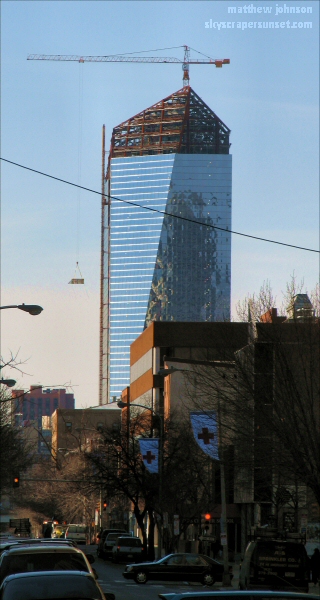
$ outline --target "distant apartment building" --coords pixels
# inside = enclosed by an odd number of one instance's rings
[[[29,392],[24,392],[24,390],[12,390],[12,398],[14,401],[12,404],[13,416],[15,425],[21,425],[25,421],[32,421],[36,420],[39,427],[42,427],[42,416],[51,416],[57,408],[71,409],[75,408],[75,399],[73,393],[68,393],[65,388],[51,389],[40,386],[32,385]]]
[[[32,428],[35,432],[32,438],[37,445],[40,454],[50,454],[51,450],[51,416],[57,408],[70,409],[74,409],[75,404],[74,393],[69,393],[63,388],[51,389],[33,385],[28,392],[16,389],[12,391],[12,401],[11,405],[12,413],[12,421],[15,426],[28,429],[28,437],[30,438]]]
[[[120,429],[121,414],[121,410],[115,403],[100,409],[68,409],[58,408],[51,417],[52,431],[52,452],[53,456],[58,457],[71,452],[77,452],[81,449],[85,449],[90,450],[100,443],[101,434],[101,430],[105,428],[111,428],[116,431]]]

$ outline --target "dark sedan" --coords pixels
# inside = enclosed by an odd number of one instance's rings
[[[153,562],[127,565],[123,575],[126,579],[132,579],[140,584],[144,584],[149,580],[182,581],[195,582],[199,582],[205,585],[210,586],[216,582],[221,582],[223,573],[223,564],[204,555],[187,553],[169,554],[162,559]],[[232,566],[229,570],[231,576]]]

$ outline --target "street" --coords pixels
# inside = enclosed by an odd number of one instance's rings
[[[115,594],[117,600],[153,600],[158,598],[158,594],[162,592],[164,593],[184,591],[200,591],[208,588],[194,583],[190,584],[177,582],[148,582],[144,585],[137,584],[133,581],[128,581],[123,578],[122,573],[125,567],[126,563],[114,564],[111,561],[98,558],[96,554],[96,545],[78,547],[86,553],[92,553],[95,557],[95,561],[93,565],[98,574],[98,581],[104,592],[111,592]],[[209,589],[213,590],[222,588],[220,584],[216,584]]]
[[[194,583],[180,582],[148,582],[144,585],[137,584],[133,581],[125,580],[122,575],[126,563],[115,564],[108,560],[104,560],[97,557],[96,553],[97,545],[88,545],[78,547],[86,553],[90,553],[94,555],[95,559],[93,566],[97,572],[98,576],[98,581],[104,592],[111,592],[115,594],[117,600],[153,600],[157,599],[159,593],[198,591],[203,591],[207,589],[214,591],[224,588],[218,583],[209,588]],[[233,564],[233,577],[231,590],[238,589],[239,575],[239,561]],[[309,594],[319,594],[320,590],[319,584],[316,585],[309,583]]]

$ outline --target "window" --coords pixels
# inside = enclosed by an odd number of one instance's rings
[[[67,432],[71,432],[72,430],[72,422],[65,422],[65,431]]]
[[[168,559],[167,564],[170,565],[182,565],[183,563],[183,558],[181,555],[177,555]]]
[[[207,564],[200,556],[194,555],[190,555],[185,557],[188,565],[197,566],[207,566]]]

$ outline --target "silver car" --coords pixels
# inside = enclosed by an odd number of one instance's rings
[[[88,529],[86,525],[76,524],[70,524],[67,528],[65,533],[65,537],[66,539],[70,539],[75,541],[79,544],[85,544],[87,543],[88,533]]]
[[[116,563],[122,560],[128,560],[131,562],[142,562],[145,557],[145,550],[141,541],[140,538],[131,536],[122,536],[117,538],[112,550],[112,560]]]

